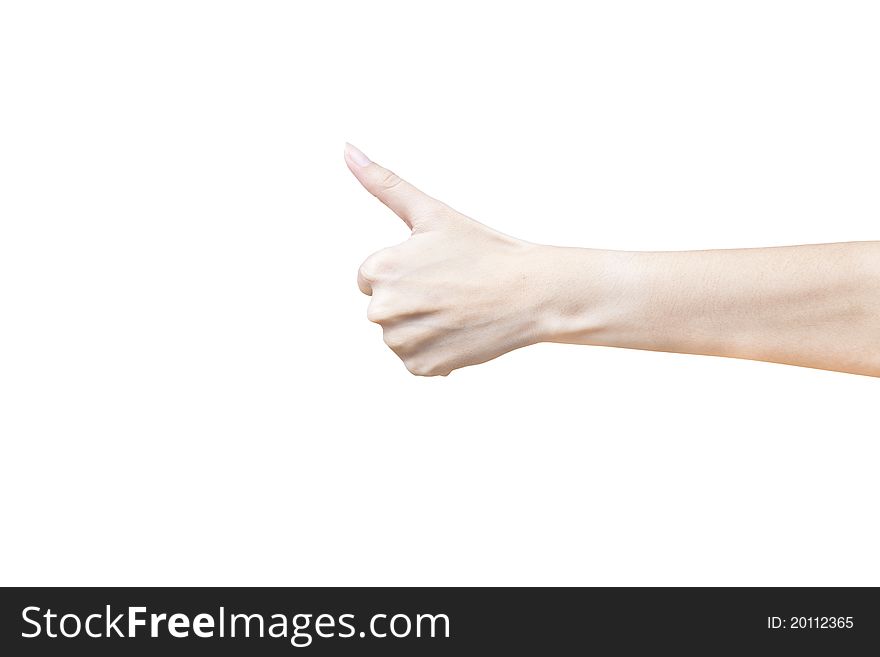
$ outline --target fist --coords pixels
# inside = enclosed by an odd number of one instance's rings
[[[391,172],[374,163],[353,146],[346,145],[345,158],[348,167],[365,188],[398,215],[412,232],[410,238],[402,244],[381,250],[368,257],[358,271],[358,285],[363,293],[372,297],[367,312],[368,319],[382,326],[385,343],[397,354],[411,373],[423,376],[447,375],[454,369],[485,362],[507,352],[542,340],[541,320],[544,301],[542,285],[548,264],[545,257],[545,248],[501,234],[465,216],[420,191]]]

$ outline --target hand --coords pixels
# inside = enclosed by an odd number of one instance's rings
[[[746,358],[880,376],[880,241],[768,248],[678,252],[631,252],[542,246],[505,236],[449,208],[347,146],[345,156],[348,166],[364,187],[394,211],[413,231],[408,241],[368,257],[357,276],[361,290],[372,297],[367,317],[383,326],[385,340],[413,374],[432,376],[489,360],[514,349],[543,341]]]
[[[446,375],[454,369],[484,362],[507,352],[542,340],[546,291],[540,282],[548,278],[549,263],[546,248],[503,235],[465,216],[420,191],[391,172],[374,163],[353,146],[346,145],[345,162],[363,186],[399,216],[413,232],[406,242],[372,254],[361,266],[357,277],[360,290],[372,296],[367,317],[382,326],[386,343],[400,357],[410,372],[421,376]]]

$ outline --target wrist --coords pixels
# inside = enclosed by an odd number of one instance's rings
[[[542,281],[542,299],[539,313],[541,341],[592,345],[619,346],[638,325],[649,293],[641,272],[646,270],[644,260],[652,254],[607,250],[541,246],[539,276]]]

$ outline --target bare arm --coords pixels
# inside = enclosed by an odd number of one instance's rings
[[[554,256],[565,264],[567,283],[559,290],[556,302],[560,310],[548,336],[553,341],[744,358],[880,376],[880,241],[751,249],[652,253],[603,252],[589,254],[573,248]],[[577,291],[589,287],[585,280],[594,266],[578,267],[578,261],[601,261],[601,280],[595,303],[579,298]]]
[[[350,170],[366,188],[402,218],[413,231],[409,241],[369,256],[358,273],[360,290],[373,296],[367,317],[383,326],[385,340],[415,375],[444,375],[457,368],[484,362],[512,350],[539,342],[559,342],[744,358],[880,376],[880,241],[735,250],[645,253],[541,246],[503,235],[463,215],[423,193],[349,146],[345,158]]]

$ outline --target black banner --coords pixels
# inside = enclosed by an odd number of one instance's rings
[[[873,588],[8,588],[2,590],[0,655],[93,655],[160,654],[164,656],[210,654],[287,655],[414,655],[547,654],[599,651],[621,654],[713,654],[719,650],[758,654],[866,654],[880,647],[880,599]]]

